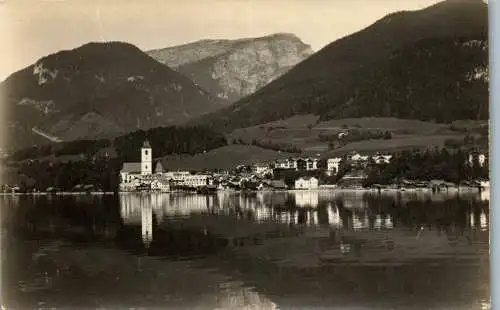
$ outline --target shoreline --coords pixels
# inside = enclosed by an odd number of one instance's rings
[[[474,187],[455,187],[445,190],[437,191],[433,191],[432,188],[394,188],[353,188],[330,187],[326,188],[302,189],[272,190],[254,190],[250,191],[246,190],[219,190],[209,194],[226,193],[239,193],[243,192],[254,193],[264,192],[262,193],[285,192],[297,193],[304,192],[362,192],[381,193],[388,192],[411,193],[438,193],[442,194],[447,193],[451,194],[462,193],[475,193],[488,192],[490,188],[481,189]],[[51,195],[56,196],[82,196],[86,195],[93,196],[97,195],[102,196],[106,195],[106,196],[118,194],[137,194],[141,193],[146,194],[169,194],[182,193],[204,195],[208,194],[185,191],[176,191],[162,192],[148,191],[144,192],[140,191],[118,191],[116,192],[45,192],[23,193],[0,193],[0,196],[21,196],[25,195],[36,196],[47,196]]]
[[[0,193],[0,196],[52,196],[50,195],[59,196],[79,196],[90,195],[94,196],[98,195],[100,196],[109,195],[113,195],[116,193],[114,192],[36,192],[34,193]]]

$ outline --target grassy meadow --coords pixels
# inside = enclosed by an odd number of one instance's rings
[[[466,133],[460,130],[452,130],[452,126],[447,124],[440,124],[415,120],[410,120],[387,117],[374,117],[341,119],[319,122],[319,117],[312,115],[303,115],[261,125],[236,130],[227,136],[229,142],[242,140],[246,143],[250,143],[254,140],[262,140],[277,143],[285,143],[297,146],[305,153],[325,153],[338,154],[353,150],[368,152],[386,151],[443,146],[445,141],[449,139],[462,140]],[[393,138],[389,140],[368,140],[353,142],[333,150],[329,150],[328,142],[320,141],[320,135],[335,135],[348,129],[373,130],[389,131]],[[463,121],[460,127],[467,127],[467,121]]]

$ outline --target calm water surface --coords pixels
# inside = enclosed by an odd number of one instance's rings
[[[489,303],[489,204],[478,195],[460,196],[407,193],[391,194],[369,194],[316,191],[281,193],[220,193],[210,196],[183,194],[122,194],[115,196],[0,196],[2,223],[2,302],[9,309],[62,307],[67,308],[126,307],[192,309],[474,309],[485,309]]]

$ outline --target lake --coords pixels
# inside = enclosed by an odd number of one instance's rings
[[[490,296],[489,273],[489,201],[477,194],[455,195],[425,193],[366,193],[331,191],[296,191],[298,192],[218,193],[214,195],[178,194],[122,194],[107,196],[0,196],[2,223],[2,304],[8,308],[126,308],[226,309],[488,309]]]

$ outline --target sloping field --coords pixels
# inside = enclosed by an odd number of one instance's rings
[[[281,120],[268,123],[262,125],[256,126],[254,127],[277,127],[281,126],[289,128],[306,128],[311,125],[313,126],[317,125],[319,118],[320,117],[315,115],[309,114],[305,114],[307,115],[299,115],[288,118]]]
[[[253,139],[271,141],[279,143],[288,143],[300,146],[303,141],[313,141],[317,140],[318,133],[312,130],[317,123],[319,117],[314,115],[303,115],[291,117],[286,119],[250,127],[238,129],[228,135],[229,141],[233,139],[240,139],[249,144]]]
[[[279,152],[248,145],[229,145],[201,154],[197,154],[193,156],[185,155],[173,156],[167,156],[161,159],[164,168],[168,170],[192,170],[215,169],[229,169],[234,168],[240,164],[249,164],[272,161],[281,158],[293,157],[293,154]]]
[[[236,130],[228,135],[229,141],[240,140],[250,144],[253,139],[293,145],[299,147],[306,153],[319,153],[328,152],[328,143],[319,140],[319,135],[333,135],[349,129],[366,129],[390,131],[394,138],[390,140],[367,140],[352,143],[342,148],[336,149],[335,153],[353,150],[366,151],[386,151],[413,148],[423,148],[443,145],[446,139],[463,139],[463,134],[450,130],[449,125],[415,120],[401,119],[390,117],[379,117],[351,118],[327,121],[317,124],[317,116],[311,115],[303,115],[261,125]]]
[[[422,149],[438,147],[442,147],[447,139],[463,139],[463,136],[457,135],[404,135],[400,136],[397,136],[390,140],[370,140],[351,143],[343,147],[327,152],[328,155],[341,155],[354,150],[360,152],[365,152],[369,153],[374,152],[389,152],[412,149],[417,148]]]
[[[344,127],[342,126],[357,127],[368,129],[377,129],[394,131],[403,130],[411,130],[417,133],[429,133],[449,127],[445,124],[439,124],[415,120],[403,119],[388,117],[367,117],[363,118],[351,118],[327,121],[319,123],[314,129],[335,129]]]

